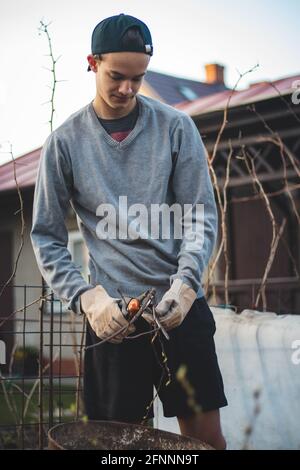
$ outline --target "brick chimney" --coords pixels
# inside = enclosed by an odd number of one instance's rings
[[[206,83],[211,84],[220,84],[224,85],[224,66],[217,64],[207,64],[205,65],[206,79]]]

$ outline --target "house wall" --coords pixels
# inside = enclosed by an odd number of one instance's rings
[[[0,357],[1,371],[7,374],[9,361],[13,345],[13,339],[11,335],[5,333],[5,331],[9,331],[13,329],[13,320],[9,319],[9,315],[13,310],[13,289],[9,286],[4,286],[11,273],[12,267],[12,238],[10,232],[4,227],[0,232],[0,248],[1,252],[0,271],[0,290],[1,294],[0,313]]]

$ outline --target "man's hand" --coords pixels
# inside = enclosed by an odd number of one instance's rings
[[[128,321],[124,317],[118,305],[118,299],[111,298],[106,291],[101,285],[97,285],[96,287],[85,292],[80,297],[81,309],[86,315],[91,327],[99,338],[104,339],[118,332],[123,327],[127,327],[120,334],[109,340],[111,343],[122,343],[123,338],[134,332],[135,328],[133,324],[129,325]]]
[[[184,283],[180,279],[176,279],[169,290],[165,294],[155,309],[160,322],[165,329],[168,330],[175,328],[181,324],[196,298],[196,294],[194,290]],[[148,314],[143,314],[144,319],[153,325],[153,316]]]

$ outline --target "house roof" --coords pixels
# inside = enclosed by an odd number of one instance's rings
[[[254,103],[263,100],[265,100],[279,96],[279,94],[283,96],[292,93],[295,89],[295,82],[300,79],[300,74],[294,76],[285,78],[272,82],[264,82],[255,84],[244,90],[234,92],[229,104],[230,107],[235,107],[249,103]],[[209,96],[203,97],[192,102],[186,102],[178,104],[175,107],[194,117],[204,114],[225,109],[232,90],[227,90]],[[17,181],[20,188],[33,187],[35,184],[41,147],[15,160]],[[15,189],[14,168],[13,161],[0,166],[0,192],[9,191]]]
[[[229,101],[229,106],[230,108],[265,100],[282,95],[282,96],[292,94],[296,87],[295,82],[300,81],[300,75],[297,75],[273,81],[267,81],[254,84],[245,90],[235,91],[228,90],[211,95],[207,97],[197,99],[192,102],[186,101],[175,105],[176,108],[181,110],[193,117],[225,109]],[[229,99],[232,93],[232,95],[230,102]]]
[[[15,160],[15,165],[16,177],[18,185],[21,189],[34,186],[36,179],[41,148],[39,148],[16,159]],[[1,166],[0,167],[0,192],[9,191],[16,189],[16,184],[14,174],[14,165],[13,161],[10,161]]]
[[[204,97],[222,91],[227,90],[227,87],[223,84],[210,84],[192,80],[148,70],[145,78],[145,82],[148,83],[165,102],[170,105],[174,105],[183,101],[189,101],[200,97]]]

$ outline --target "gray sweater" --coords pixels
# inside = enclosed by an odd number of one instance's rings
[[[117,142],[104,129],[99,122],[91,103],[72,115],[47,138],[42,150],[35,190],[31,239],[38,265],[45,280],[59,298],[75,312],[79,294],[100,283],[112,297],[119,297],[118,288],[127,296],[137,296],[150,287],[156,288],[158,302],[175,278],[180,278],[197,292],[198,297],[203,296],[201,277],[214,248],[217,230],[217,211],[211,181],[209,175],[205,150],[199,133],[192,119],[184,113],[158,101],[138,94],[139,114],[135,127],[123,141]],[[134,204],[141,204],[151,213],[152,204],[172,206],[175,202],[183,208],[185,204],[191,204],[194,209],[198,203],[204,205],[204,236],[201,248],[187,244],[188,235],[184,233],[182,238],[169,237],[146,235],[147,227],[135,223],[136,216],[129,215],[126,220],[133,223],[130,237],[118,236],[118,230]],[[68,234],[65,223],[70,202],[77,215],[78,224],[89,252],[90,285],[86,282],[73,262],[67,248]],[[99,235],[99,222],[105,222],[105,203],[116,209],[116,237]],[[125,206],[120,207],[120,200],[124,201],[127,196],[127,213],[122,213]],[[193,211],[193,224],[196,216]]]

